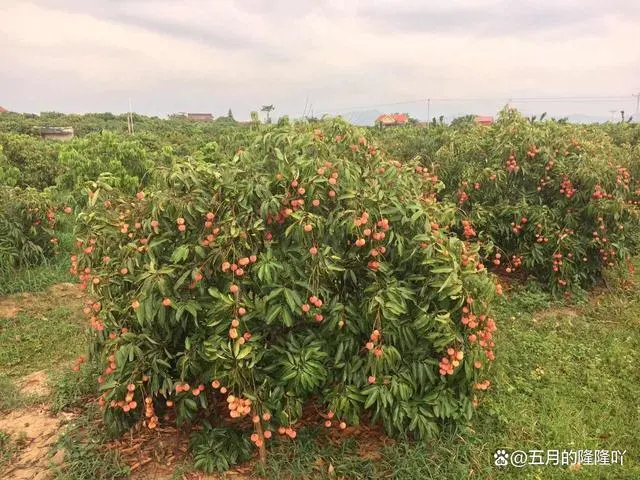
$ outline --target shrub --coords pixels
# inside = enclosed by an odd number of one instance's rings
[[[8,160],[4,154],[2,145],[0,145],[0,186],[7,186],[12,187],[17,185],[20,179],[20,170],[16,167],[9,163]]]
[[[495,125],[462,131],[454,129],[442,130],[437,139],[424,143],[427,147],[422,156],[423,173],[438,176],[446,186],[441,198],[458,203],[463,218],[471,221],[478,233],[478,237],[495,246],[493,250],[488,249],[482,260],[495,269],[510,275],[520,271],[534,276],[554,292],[569,294],[574,289],[586,288],[600,281],[603,269],[628,258],[638,243],[638,212],[629,204],[637,200],[633,170],[637,160],[612,144],[609,138],[600,131],[588,130],[584,127],[553,122],[530,122],[515,111],[504,110]],[[430,149],[428,145],[437,145],[437,149]]]
[[[216,471],[222,472],[227,470],[234,465],[251,459],[252,448],[251,443],[248,438],[240,433],[236,429],[226,428],[214,428],[206,421],[203,429],[195,432],[191,435],[190,442],[190,446],[194,459],[194,467],[207,473],[212,473]]]
[[[147,158],[147,151],[142,143],[136,140],[109,132],[93,133],[81,138],[76,138],[63,144],[59,153],[59,161],[63,171],[55,181],[62,191],[69,191],[78,195],[87,180],[96,178],[100,173],[111,173],[114,177],[112,183],[125,191],[133,193],[145,182],[143,178],[148,170],[153,167],[153,163]]]
[[[164,414],[187,426],[206,420],[244,430],[253,428],[252,441],[260,447],[276,430],[293,438],[305,404],[315,404],[321,413],[319,420],[328,427],[343,428],[363,420],[382,423],[390,434],[413,433],[419,437],[435,434],[442,422],[464,423],[472,416],[477,391],[487,389],[486,369],[493,356],[491,301],[497,287],[478,259],[477,247],[448,230],[455,222],[455,207],[434,201],[436,181],[414,173],[415,166],[387,161],[360,131],[338,121],[321,123],[322,131],[303,125],[281,126],[259,134],[249,148],[214,165],[192,159],[158,170],[149,189],[132,197],[111,187],[104,178],[90,185],[91,194],[87,211],[78,215],[78,253],[72,257],[73,269],[97,300],[89,319],[95,330],[91,352],[102,360],[105,369],[100,378],[106,424],[123,429],[139,421],[154,429]]]
[[[4,153],[0,153],[0,166],[4,171],[6,166],[7,171],[12,172],[13,181],[4,183],[11,186],[16,185],[24,188],[28,187],[43,189],[54,184],[55,178],[60,169],[57,159],[57,154],[60,143],[43,140],[37,137],[27,135],[11,133],[5,134],[0,132],[0,149]],[[0,184],[2,184],[2,178],[6,175],[0,172]]]
[[[4,273],[20,268],[36,265],[57,254],[59,239],[55,236],[56,214],[56,207],[49,192],[40,192],[30,188],[26,189],[5,187],[0,186],[0,272]]]

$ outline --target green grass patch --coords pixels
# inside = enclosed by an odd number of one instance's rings
[[[65,307],[59,307],[52,310],[45,315],[32,316],[21,312],[12,318],[0,318],[0,373],[12,377],[19,377],[34,371],[43,370],[51,371],[78,356],[85,348],[86,340],[84,327],[72,321],[74,312]]]
[[[24,445],[26,439],[22,438],[14,439],[7,433],[1,430],[0,431],[0,472],[6,467],[17,454]]]
[[[75,372],[68,368],[52,374],[50,383],[52,392],[50,399],[50,409],[53,414],[72,408],[81,408],[90,400],[95,398],[99,394],[96,379],[100,373],[100,369],[98,365],[90,363],[83,363],[80,367],[80,372]]]
[[[328,478],[332,477],[360,479],[372,478],[376,470],[372,461],[361,457],[358,453],[358,443],[352,439],[346,438],[344,442],[336,444],[328,442],[325,435],[321,430],[314,428],[305,428],[300,430],[294,442],[282,437],[276,438],[273,443],[269,445],[268,456],[268,461],[265,467],[256,465],[256,473],[267,478],[279,478],[283,479],[294,478]]]
[[[7,295],[17,293],[41,291],[55,284],[66,282],[71,282],[75,280],[69,272],[70,264],[67,255],[61,254],[58,258],[52,259],[41,265],[10,272],[0,273],[0,295]]]
[[[19,312],[15,317],[9,318],[0,317],[0,389],[3,393],[0,397],[0,410],[10,410],[53,400],[54,406],[70,403],[71,396],[78,390],[82,390],[88,381],[82,377],[82,386],[75,386],[68,380],[61,381],[73,373],[68,366],[69,362],[86,350],[86,330],[80,325],[73,322],[73,313],[68,307],[53,307],[40,314]],[[45,371],[50,378],[48,383],[53,384],[53,396],[29,395],[22,392],[18,387],[20,380],[30,373],[41,370]]]
[[[16,381],[8,376],[0,373],[0,392],[3,392],[0,396],[0,416],[2,412],[30,406],[40,404],[48,400],[48,397],[37,395],[29,395],[22,393],[16,385]]]
[[[517,310],[520,299],[503,306],[497,341],[497,358],[494,370],[495,389],[488,397],[475,423],[479,434],[474,454],[476,459],[483,459],[489,465],[493,451],[498,448],[526,450],[534,449],[583,450],[627,450],[624,466],[582,466],[579,478],[640,478],[640,464],[636,461],[640,447],[640,438],[637,433],[640,422],[640,410],[636,404],[640,392],[640,337],[637,333],[640,308],[638,292],[609,292],[601,300],[607,307],[591,303],[579,305],[572,308],[555,308],[534,312]],[[540,475],[545,479],[566,478],[571,473],[558,467],[527,467],[521,470],[510,467],[495,478],[535,478]],[[520,292],[515,295],[526,296],[528,292]]]

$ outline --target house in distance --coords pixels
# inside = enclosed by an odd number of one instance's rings
[[[180,112],[169,116],[174,118],[177,117],[183,117],[189,120],[203,122],[213,121],[215,119],[211,113],[196,113]]]
[[[377,117],[374,124],[383,128],[385,127],[394,126],[405,125],[409,123],[409,118],[408,114],[400,114],[397,113],[393,114],[383,114]]]
[[[213,121],[214,119],[213,115],[210,113],[187,113],[187,117],[189,120],[198,121]]]
[[[494,120],[493,121],[493,117],[489,116],[478,116],[480,115],[476,116],[474,120],[476,124],[487,126],[492,124]]]
[[[43,139],[63,141],[68,141],[74,137],[74,131],[73,127],[42,127],[40,130],[40,135]]]

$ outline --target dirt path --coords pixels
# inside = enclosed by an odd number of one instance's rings
[[[24,378],[17,384],[21,394],[28,396],[47,397],[51,392],[48,383],[48,377],[46,371],[42,370],[31,373]]]
[[[16,450],[15,455],[0,470],[0,479],[5,480],[41,480],[53,478],[49,467],[51,462],[59,464],[62,460],[60,453],[49,459],[49,454],[58,437],[61,423],[69,420],[75,415],[67,413],[62,413],[56,416],[51,414],[47,405],[43,404],[4,412],[0,416],[0,431],[10,436],[12,445]],[[82,311],[89,298],[74,283],[62,283],[51,287],[45,291],[16,294],[0,298],[0,318],[15,318],[21,313],[36,316],[45,316],[55,309],[63,306],[71,311],[76,319],[83,319]],[[16,386],[24,397],[36,397],[47,398],[51,393],[49,386],[47,370],[39,370],[28,374],[16,382]]]
[[[56,308],[63,306],[81,314],[84,307],[88,301],[88,297],[80,290],[78,285],[71,283],[62,283],[52,286],[44,292],[30,292],[11,295],[6,297],[0,298],[0,317],[9,318],[14,318],[21,312],[38,315],[43,314]]]
[[[55,454],[53,458],[49,458],[50,450],[57,440],[61,424],[73,418],[75,414],[67,413],[61,413],[56,416],[52,415],[46,404],[14,410],[0,417],[0,431],[9,435],[17,449],[17,453],[4,468],[0,475],[3,480],[43,480],[53,478],[49,468],[51,462],[59,464],[63,461],[62,453]],[[27,376],[18,385],[21,392],[26,395],[35,395],[45,397],[50,394],[47,375],[45,371],[38,371]]]
[[[20,448],[17,454],[8,464],[0,476],[4,480],[43,480],[53,478],[49,468],[50,462],[58,463],[62,461],[62,455],[57,455],[50,459],[49,454],[51,448],[56,442],[61,422],[69,420],[73,414],[63,414],[53,417],[45,406],[23,409],[15,410],[0,418],[0,430],[9,434],[14,442],[18,443]]]

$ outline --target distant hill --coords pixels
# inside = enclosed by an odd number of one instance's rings
[[[567,115],[568,121],[572,123],[604,123],[608,121],[611,121],[611,117],[601,116],[595,116],[579,114]],[[619,117],[615,117],[615,121],[619,121]]]
[[[359,111],[344,113],[340,115],[353,124],[363,126],[373,126],[377,117],[384,113],[377,110],[367,110],[363,111]]]

